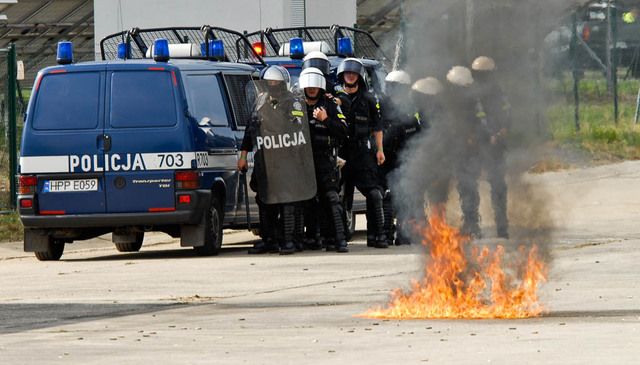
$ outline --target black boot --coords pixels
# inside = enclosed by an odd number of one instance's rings
[[[384,233],[384,228],[385,222],[384,218],[383,201],[381,192],[377,189],[372,189],[368,198],[372,201],[370,206],[371,210],[370,214],[373,218],[374,223],[373,230],[375,237],[374,246],[372,247],[379,248],[388,248],[387,238]]]
[[[339,197],[338,192],[332,191],[327,193],[327,201],[329,205],[330,214],[330,218],[333,224],[333,229],[335,241],[335,249],[337,252],[344,253],[348,252],[348,246],[345,237],[344,225],[342,207]]]
[[[391,193],[389,190],[387,190],[384,197],[383,201],[384,223],[384,233],[386,237],[387,246],[393,245],[394,239],[396,235],[396,228],[394,222],[395,214],[392,206]]]
[[[292,204],[287,204],[282,207],[282,218],[283,234],[283,238],[282,242],[280,246],[280,255],[287,255],[292,254],[296,251],[296,247],[294,243],[295,219],[295,208]]]

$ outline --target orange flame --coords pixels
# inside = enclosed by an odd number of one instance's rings
[[[386,319],[420,319],[435,318],[462,319],[507,318],[511,319],[532,317],[540,315],[544,309],[538,301],[537,290],[540,283],[546,280],[546,266],[539,256],[537,247],[533,246],[528,252],[524,246],[518,250],[518,258],[515,265],[506,271],[503,268],[504,247],[499,245],[493,252],[487,247],[480,248],[471,243],[471,238],[463,235],[455,228],[448,226],[444,218],[444,211],[440,209],[434,214],[430,215],[428,227],[423,230],[423,245],[427,248],[429,255],[421,282],[413,280],[410,291],[405,292],[400,289],[393,290],[391,300],[387,308],[370,309],[359,317]]]

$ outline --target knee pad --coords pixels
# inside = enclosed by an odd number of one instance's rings
[[[377,203],[382,202],[383,199],[381,191],[378,189],[372,189],[368,194],[367,198],[370,199],[371,199],[372,202]]]
[[[340,204],[340,198],[337,192],[334,191],[330,191],[325,194],[325,197],[330,205]]]

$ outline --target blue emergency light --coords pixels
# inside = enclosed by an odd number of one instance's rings
[[[217,59],[224,59],[225,54],[224,45],[223,41],[218,39],[210,41],[210,57]]]
[[[304,58],[305,54],[304,49],[304,42],[302,38],[291,38],[289,43],[290,57],[293,59],[300,59]]]
[[[57,63],[61,65],[71,64],[73,61],[73,46],[72,42],[68,41],[59,41],[57,49]]]
[[[169,44],[167,39],[158,38],[154,41],[153,50],[153,57],[155,61],[160,62],[166,62],[170,59],[169,48]]]
[[[354,52],[353,51],[353,46],[351,38],[347,37],[341,37],[343,38],[338,38],[338,44],[337,46],[339,55],[345,57],[349,57],[353,56]]]
[[[131,57],[131,50],[130,43],[120,43],[118,44],[118,48],[117,57],[120,59],[130,59]]]

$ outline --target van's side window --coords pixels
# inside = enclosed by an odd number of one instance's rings
[[[51,74],[43,76],[37,95],[33,119],[33,128],[39,130],[94,129],[98,127],[99,112],[100,78],[100,72],[80,72],[78,73],[71,73]]]
[[[253,104],[252,102],[255,98],[255,89],[250,75],[224,75],[225,81],[231,102],[237,127],[242,128],[246,126],[251,115]]]
[[[175,125],[178,119],[177,109],[175,104],[174,89],[172,78],[170,72],[154,71],[125,71],[121,72],[114,72],[111,77],[110,106],[110,125],[116,128],[139,127],[167,127]]]
[[[186,90],[189,106],[189,111],[199,124],[215,126],[223,126],[227,127],[229,125],[225,101],[222,96],[222,92],[216,75],[208,74],[193,74],[186,77],[187,86]]]

